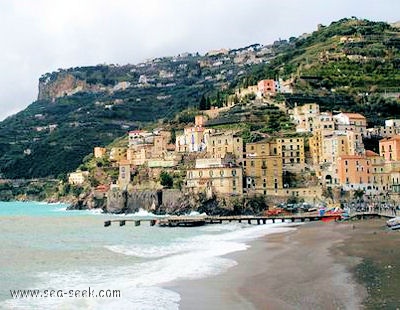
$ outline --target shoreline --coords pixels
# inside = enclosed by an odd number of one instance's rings
[[[233,253],[223,257],[235,260],[238,264],[224,273],[198,280],[178,280],[163,286],[168,289],[178,292],[181,296],[180,309],[357,309],[364,308],[364,304],[380,304],[376,297],[371,299],[371,291],[364,280],[361,268],[365,258],[371,256],[369,240],[371,234],[375,234],[375,244],[377,249],[387,233],[383,220],[368,220],[356,222],[340,223],[331,222],[327,223],[319,222],[309,223],[299,226],[293,231],[268,235],[248,243],[251,247],[245,251]],[[392,234],[392,242],[400,242],[400,234]],[[392,260],[399,259],[400,252],[396,252]]]

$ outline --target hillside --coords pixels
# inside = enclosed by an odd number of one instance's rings
[[[352,19],[343,19],[328,26],[321,26],[311,34],[287,40],[280,40],[266,46],[257,44],[237,49],[212,51],[205,55],[189,54],[154,59],[135,65],[103,65],[65,69],[43,75],[39,80],[39,91],[38,100],[19,113],[0,122],[0,173],[3,178],[18,178],[57,177],[77,168],[87,154],[91,153],[94,146],[105,146],[130,130],[143,127],[155,122],[162,124],[174,118],[176,113],[190,107],[197,107],[203,95],[207,96],[213,105],[223,106],[236,88],[256,84],[259,80],[269,78],[280,78],[291,81],[295,93],[280,95],[288,106],[303,102],[318,102],[322,109],[356,111],[366,115],[370,125],[380,124],[387,116],[400,118],[400,107],[395,98],[400,95],[400,29],[385,23]],[[290,127],[284,113],[273,107],[262,107],[243,112],[243,107],[237,107],[228,113],[215,120],[215,126],[232,123],[254,122],[247,127],[249,139]]]
[[[214,52],[204,56],[187,54],[174,57],[157,58],[135,65],[101,65],[89,67],[78,67],[45,74],[40,78],[38,100],[30,105],[23,111],[0,122],[0,170],[3,178],[18,178],[55,177],[75,169],[81,162],[84,156],[92,152],[94,146],[105,146],[128,131],[162,119],[171,119],[178,111],[198,105],[199,98],[205,94],[215,99],[218,91],[229,89],[230,85],[250,70],[253,65],[268,61],[273,55],[273,48],[256,45],[232,51]],[[219,101],[213,103],[222,105],[226,97],[218,95]]]

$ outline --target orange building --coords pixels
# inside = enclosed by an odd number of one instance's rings
[[[355,190],[359,189],[367,191],[372,189],[371,170],[371,163],[369,158],[364,156],[358,155],[343,155],[338,158],[337,163],[337,173],[339,184],[342,185],[344,190]]]
[[[386,138],[379,141],[379,145],[380,155],[384,157],[386,161],[399,161],[400,159],[400,135],[397,135],[390,138]]]

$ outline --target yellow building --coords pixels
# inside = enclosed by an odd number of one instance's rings
[[[370,169],[372,176],[371,175],[372,181],[372,189],[374,193],[378,193],[385,192],[389,190],[391,186],[391,173],[385,163],[385,159],[378,154],[372,151],[368,150],[365,153],[365,154],[371,164],[371,168]],[[393,184],[398,183],[398,179],[393,178]]]
[[[304,138],[300,137],[291,137],[289,138],[280,138],[276,139],[277,155],[282,158],[283,170],[295,172],[302,172],[305,168],[305,161],[304,142]]]
[[[214,133],[209,135],[207,141],[206,148],[208,156],[215,158],[224,158],[228,154],[233,154],[238,161],[241,162],[243,157],[243,139],[239,136],[231,132],[223,132],[219,133]]]
[[[239,98],[243,98],[247,95],[252,95],[256,96],[258,92],[258,85],[251,85],[253,86],[249,86],[246,88],[241,88],[235,91],[235,95]]]
[[[234,166],[224,163],[223,159],[212,158],[208,163],[206,159],[196,162],[195,168],[187,170],[186,185],[187,189],[196,193],[204,191],[212,191],[213,193],[225,195],[238,195],[243,193],[243,177],[242,168],[238,166]]]
[[[335,163],[338,157],[345,155],[355,155],[355,141],[353,132],[346,132],[348,133],[336,131],[333,134],[325,136],[322,142],[322,151],[320,159],[320,164],[327,163]]]
[[[127,149],[125,148],[117,147],[113,147],[110,152],[110,160],[113,161],[120,161],[124,159],[126,159],[126,155]]]
[[[127,159],[132,165],[141,166],[139,165],[144,165],[152,156],[153,145],[151,144],[139,144],[141,145],[136,145],[136,146],[127,150]]]
[[[246,181],[245,186],[247,192],[255,191],[256,192],[265,195],[277,194],[279,190],[283,188],[283,184],[282,177],[283,173],[281,157],[277,155],[276,145],[273,143],[262,141],[261,142],[251,143],[247,143],[245,152],[246,156],[244,165]]]
[[[323,112],[316,118],[315,125],[313,131],[313,136],[309,140],[310,151],[311,153],[314,165],[318,165],[320,163],[324,161],[322,159],[323,155],[323,142],[325,137],[333,134],[334,130],[334,121],[331,113],[327,112]]]
[[[94,156],[95,158],[99,158],[103,157],[106,153],[106,148],[100,147],[95,147],[94,150]]]
[[[69,174],[68,179],[69,184],[76,185],[82,185],[88,177],[89,173],[88,171],[77,171]]]
[[[154,145],[152,153],[153,158],[162,157],[163,155],[167,150],[167,146],[171,139],[171,135],[170,132],[164,131],[158,135],[154,136]]]

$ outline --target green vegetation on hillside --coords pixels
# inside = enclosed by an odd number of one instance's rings
[[[323,110],[360,112],[366,116],[370,126],[382,124],[385,118],[400,118],[400,108],[398,98],[382,98],[400,95],[400,30],[385,23],[348,18],[323,26],[309,35],[277,41],[271,45],[263,47],[257,44],[212,56],[188,55],[158,58],[136,65],[103,65],[65,69],[43,75],[39,80],[40,100],[34,102],[26,109],[0,123],[0,172],[2,178],[23,178],[56,177],[74,170],[81,164],[84,157],[92,152],[94,146],[105,146],[131,130],[157,124],[167,125],[178,130],[193,120],[193,115],[212,106],[224,106],[237,88],[256,84],[259,80],[269,78],[291,80],[295,92],[281,97],[289,107],[304,102],[318,102]],[[274,105],[255,106],[244,102],[209,122],[207,126],[230,126],[243,123],[249,123],[241,128],[245,141],[254,141],[281,131],[290,132],[293,128],[288,116]]]

